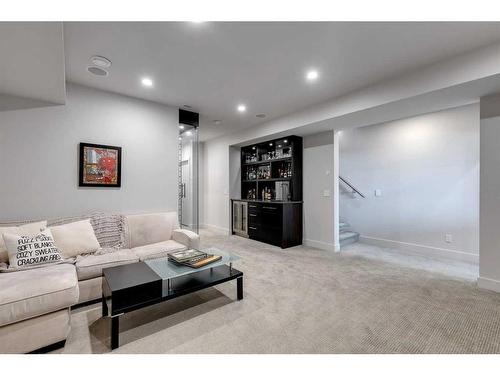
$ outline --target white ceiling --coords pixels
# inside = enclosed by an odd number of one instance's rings
[[[0,22],[0,110],[16,109],[58,104],[64,104],[66,97],[62,24],[58,22]]]
[[[261,123],[393,77],[397,77],[431,64],[500,40],[500,23],[264,23],[129,23],[97,22],[75,23],[64,23],[64,33],[67,80],[102,89],[176,106],[189,105],[202,116],[201,137],[207,139]],[[104,78],[92,76],[86,70],[91,55],[104,55],[113,62],[109,76]],[[317,68],[321,77],[313,84],[305,82],[304,75],[309,67]],[[144,75],[154,79],[154,88],[142,88],[140,80]],[[237,103],[245,103],[248,109],[244,115],[236,112]],[[266,113],[266,119],[255,118],[258,113]],[[221,125],[214,125],[212,120],[223,120]]]

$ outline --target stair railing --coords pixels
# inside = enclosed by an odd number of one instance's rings
[[[358,194],[360,197],[365,198],[365,196],[356,188],[349,182],[344,178],[341,176],[339,176],[340,181],[341,181],[345,184],[351,189],[353,194]]]

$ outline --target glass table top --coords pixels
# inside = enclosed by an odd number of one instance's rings
[[[221,259],[215,262],[211,263],[199,268],[190,268],[192,267],[178,265],[170,261],[166,258],[162,258],[147,260],[144,261],[154,272],[164,280],[167,280],[197,272],[203,270],[213,268],[218,266],[232,263],[240,259],[240,257],[225,251],[211,247],[213,248],[201,249],[204,252],[215,255],[220,255]]]

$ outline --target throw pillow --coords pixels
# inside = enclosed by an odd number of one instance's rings
[[[53,263],[57,263],[62,261],[62,258],[56,246],[55,246],[53,237],[49,229],[46,230],[34,236],[21,236],[7,233],[2,235],[9,255],[10,268],[17,269],[31,268]]]
[[[28,236],[32,236],[39,233],[45,229],[46,229],[47,223],[46,221],[41,221],[18,226],[4,227],[0,227],[0,263],[6,263],[9,261],[9,257],[5,243],[3,239],[3,234],[11,234]]]
[[[90,223],[90,219],[80,221],[62,225],[50,227],[57,247],[59,248],[61,255],[65,258],[75,257],[82,254],[92,253],[96,251],[101,247],[97,239],[92,226]]]

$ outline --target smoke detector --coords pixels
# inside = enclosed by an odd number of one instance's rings
[[[108,59],[102,56],[95,55],[91,57],[90,61],[92,64],[101,68],[109,68],[112,64],[112,62]]]

